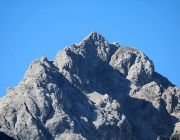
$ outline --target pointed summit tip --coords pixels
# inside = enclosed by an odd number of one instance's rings
[[[92,32],[87,36],[83,39],[86,40],[102,41],[107,41],[107,39],[102,36],[102,35],[95,31]]]
[[[43,62],[48,60],[47,59],[46,55],[43,55],[41,59],[39,59]]]
[[[92,36],[96,35],[97,36],[101,36],[100,33],[99,33],[95,31],[91,32],[88,36]]]

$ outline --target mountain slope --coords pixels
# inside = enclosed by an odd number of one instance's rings
[[[49,61],[44,55],[40,60],[36,60],[32,62],[23,79],[16,88],[8,88],[7,95],[0,99],[0,131],[15,139],[27,140],[30,139],[34,140],[37,139],[49,140],[54,139],[86,139],[90,140],[99,139],[105,140],[106,139],[137,140],[141,139],[152,140],[156,139],[160,135],[164,135],[169,136],[180,131],[179,125],[180,95],[180,89],[174,85],[161,75],[154,71],[154,63],[142,52],[133,48],[121,46],[117,43],[109,44],[105,38],[96,32],[93,32],[78,44],[74,44],[59,52],[53,61]]]

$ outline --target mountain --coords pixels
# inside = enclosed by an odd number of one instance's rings
[[[126,140],[155,140],[160,135],[169,137],[173,134],[180,134],[180,89],[164,77],[155,71],[154,65],[152,60],[146,56],[143,52],[131,47],[126,47],[122,46],[117,43],[109,44],[106,38],[96,32],[92,32],[78,44],[74,44],[59,52],[53,61],[48,60],[45,55],[39,60],[34,60],[31,64],[26,72],[24,77],[17,87],[13,88],[8,88],[6,96],[0,99],[0,131],[17,140],[71,140]]]

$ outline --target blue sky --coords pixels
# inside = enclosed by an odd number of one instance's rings
[[[169,79],[174,84],[180,87],[180,7],[180,0],[107,0],[93,0],[89,1],[75,0],[77,1],[63,0],[55,1],[39,0],[28,1],[22,0],[0,0],[0,69],[0,97],[5,95],[8,86],[13,87],[17,86],[22,79],[31,62],[35,59],[40,59],[45,54],[49,60],[53,60],[58,52],[66,46],[79,42],[92,31],[96,31],[108,39],[109,43],[113,43],[115,41],[124,46],[131,46],[143,51],[146,55],[152,59],[155,65],[155,71],[156,71]]]

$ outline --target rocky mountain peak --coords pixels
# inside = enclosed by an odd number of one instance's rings
[[[84,38],[82,42],[80,42],[80,45],[85,44],[90,44],[88,45],[95,44],[95,45],[102,44],[108,44],[108,43],[107,39],[98,33],[96,32],[91,32],[89,35]]]
[[[84,40],[88,40],[93,41],[91,40],[98,41],[106,41],[106,38],[105,38],[100,34],[99,33],[94,31],[95,32],[91,32],[87,37],[86,36]]]
[[[4,97],[0,99],[0,132],[13,138],[19,140],[37,139],[50,140],[68,139],[81,140],[93,140],[97,139],[103,140],[107,139],[124,140],[137,140],[141,139],[152,140],[156,139],[160,135],[169,136],[180,133],[180,123],[178,118],[180,117],[180,89],[167,80],[168,79],[155,72],[153,63],[151,59],[147,57],[144,53],[134,48],[121,46],[117,43],[109,44],[107,40],[97,32],[93,32],[80,43],[72,45],[59,52],[53,61],[49,61],[45,55],[39,60],[33,60],[23,79],[17,87],[8,89],[8,94]]]

